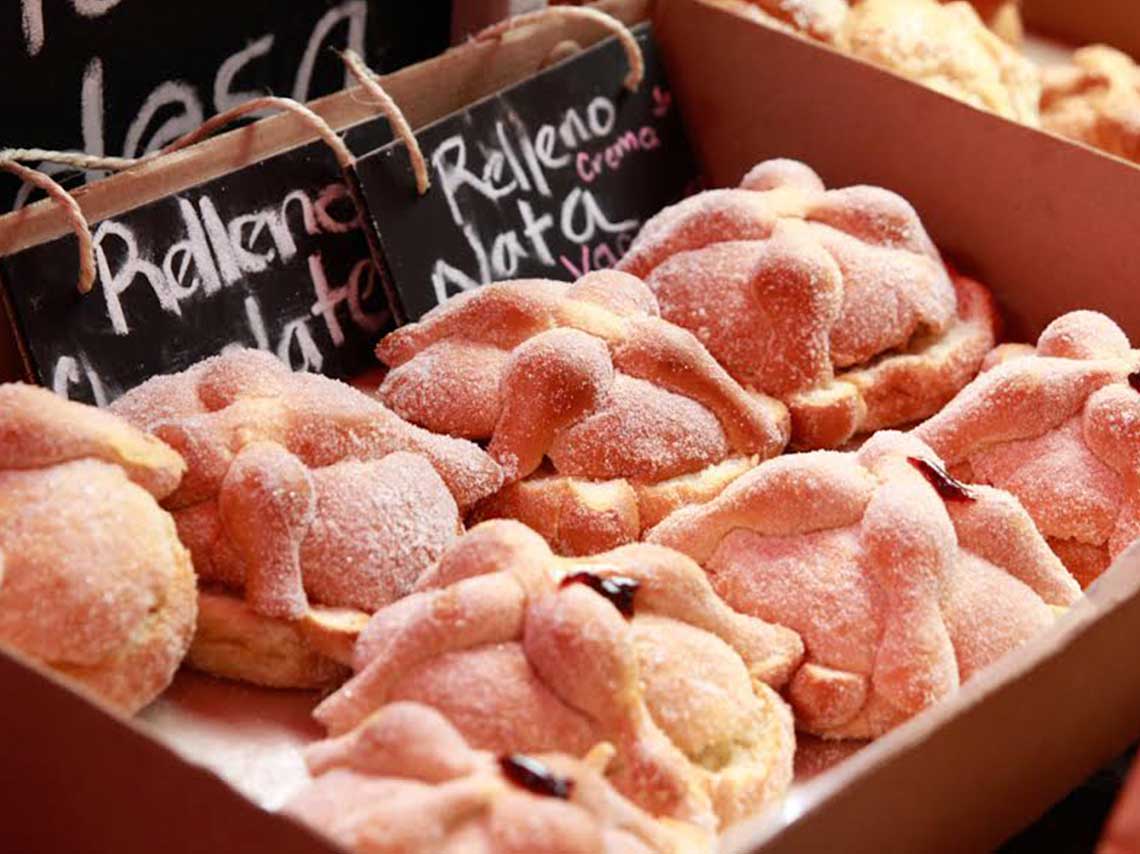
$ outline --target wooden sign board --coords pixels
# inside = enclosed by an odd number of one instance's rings
[[[414,320],[451,296],[495,280],[531,277],[574,279],[588,271],[615,264],[647,218],[697,187],[698,174],[648,23],[634,29],[646,60],[646,76],[636,93],[623,88],[628,58],[613,37],[556,65],[519,84],[480,101],[419,131],[416,135],[431,167],[432,187],[424,197],[417,196],[407,154],[397,142],[361,158],[356,167],[375,225],[387,272],[405,319]]]
[[[0,100],[4,121],[2,145],[88,151],[93,154],[133,157],[158,148],[201,124],[204,118],[266,92],[306,101],[346,86],[345,70],[331,48],[353,47],[376,70],[389,71],[440,53],[448,46],[451,0],[420,0],[414,4],[374,0],[244,0],[240,2],[148,2],[144,0],[12,0],[0,12],[0,56],[4,56],[5,85]],[[0,211],[8,211],[28,194],[13,177],[0,174]]]
[[[71,234],[0,259],[0,283],[34,380],[69,398],[103,405],[154,374],[178,371],[231,345],[269,349],[293,367],[349,377],[374,365],[374,342],[391,325],[392,315],[372,261],[359,213],[334,155],[321,141],[255,163],[243,169],[92,224],[98,271],[94,289],[84,296],[77,291],[77,242]],[[349,130],[344,138],[353,151],[370,150],[391,138],[386,121],[374,119]]]

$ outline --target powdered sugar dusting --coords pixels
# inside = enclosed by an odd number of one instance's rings
[[[372,610],[405,594],[461,530],[460,511],[498,489],[502,476],[498,467],[481,449],[467,441],[439,436],[405,422],[372,398],[342,383],[316,375],[292,373],[273,358],[248,351],[235,351],[206,361],[181,374],[154,379],[128,394],[116,405],[124,414],[171,443],[187,459],[188,471],[179,489],[168,499],[203,577],[246,591],[252,607],[269,616],[299,616],[306,610],[306,595],[318,604]]]
[[[379,396],[412,422],[453,435],[485,439],[508,484],[536,475],[546,462],[561,477],[651,483],[700,472],[725,461],[730,454],[770,456],[782,449],[787,437],[786,411],[775,401],[744,390],[690,333],[660,319],[657,299],[645,284],[626,272],[598,270],[570,284],[517,281],[487,285],[475,295],[440,306],[422,321],[392,333],[377,350],[394,367],[381,387]],[[590,504],[597,491],[572,487],[560,490],[560,511],[573,525],[577,548],[598,550],[639,528],[636,522],[617,531],[612,508]],[[508,500],[492,502],[495,510],[529,518],[546,511],[533,503],[549,493],[519,489]],[[675,501],[695,492],[673,491]]]
[[[708,190],[664,210],[647,222],[622,263],[622,268],[642,276],[657,295],[663,317],[692,331],[737,380],[785,400],[793,411],[793,442],[802,447],[837,446],[860,429],[888,426],[932,412],[954,390],[979,369],[982,357],[974,344],[976,336],[954,334],[960,326],[996,323],[988,299],[960,306],[956,288],[912,206],[896,195],[881,188],[860,186],[828,191],[808,166],[779,159],[756,165],[735,190]],[[837,369],[890,363],[899,357],[915,364],[913,372],[937,375],[940,388],[930,390],[926,401],[919,385],[892,386],[909,372],[881,370],[865,373],[855,388],[837,389],[831,384]],[[873,424],[862,425],[860,413],[871,409],[873,400]],[[892,396],[906,399],[894,406]]]
[[[1001,360],[963,389],[942,411],[914,431],[949,459],[964,466],[975,480],[1005,489],[1017,496],[1042,534],[1060,545],[1058,553],[1085,585],[1140,532],[1140,485],[1134,473],[1140,456],[1140,395],[1127,380],[1140,361],[1120,327],[1098,312],[1076,311],[1056,319],[1043,331],[1035,351],[1018,350],[1016,358]]]
[[[696,565],[671,551],[638,543],[582,561],[555,557],[534,533],[515,523],[489,521],[451,546],[423,590],[376,613],[355,650],[358,675],[318,708],[316,715],[336,731],[343,731],[397,699],[426,703],[444,714],[472,744],[499,752],[553,750],[582,754],[600,740],[611,742],[616,754],[610,777],[617,788],[648,811],[715,826],[716,819],[731,821],[781,795],[790,782],[793,740],[791,716],[775,692],[757,677],[762,672],[785,677],[799,652],[792,634],[725,608]],[[624,615],[604,597],[582,584],[562,586],[562,580],[584,570],[603,578],[630,575],[638,584],[631,615]]]
[[[717,590],[733,608],[790,626],[803,636],[806,658],[793,680],[790,693],[801,729],[831,738],[873,738],[955,689],[961,680],[1021,643],[1053,620],[1047,601],[1065,605],[1077,596],[1076,586],[1012,496],[979,487],[974,503],[947,503],[909,459],[938,460],[915,436],[882,430],[855,453],[813,452],[765,462],[736,480],[717,500],[669,516],[649,537],[701,559]],[[835,490],[856,499],[859,482],[870,485],[871,496],[855,503],[836,497],[832,525],[819,525],[817,492],[809,485],[828,470]]]

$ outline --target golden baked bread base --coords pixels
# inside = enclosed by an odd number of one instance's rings
[[[703,503],[715,497],[734,480],[757,463],[758,457],[731,457],[696,472],[653,483],[643,483],[622,479],[599,482],[547,472],[542,472],[508,485],[476,507],[469,520],[472,524],[492,518],[508,518],[518,520],[539,533],[558,554],[573,556],[595,554],[641,539],[641,535],[679,507]]]
[[[243,600],[229,593],[202,590],[199,594],[197,630],[185,662],[196,669],[215,676],[276,688],[317,689],[339,684],[351,674],[351,652],[356,636],[368,621],[368,614],[350,609],[311,606],[305,618],[295,621],[265,617],[251,610]]]
[[[907,352],[884,355],[871,364],[839,373],[830,384],[790,396],[786,401],[792,417],[792,446],[801,449],[838,448],[856,435],[897,425],[917,422],[937,412],[977,373],[987,353],[993,348],[1000,319],[991,295],[980,284],[962,276],[953,276],[958,305],[957,319],[939,336],[914,342]]]

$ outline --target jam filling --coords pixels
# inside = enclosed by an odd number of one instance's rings
[[[563,579],[560,586],[564,587],[577,583],[584,584],[609,601],[626,618],[632,617],[634,612],[634,597],[641,583],[633,579],[623,576],[613,576],[605,577],[584,571],[574,573]]]
[[[908,462],[922,473],[943,499],[953,501],[976,501],[977,497],[970,488],[950,475],[942,465],[918,457],[908,457]]]
[[[1127,379],[1130,386],[1135,390],[1140,391],[1140,371],[1130,373]]]
[[[536,794],[563,799],[568,799],[574,787],[574,780],[557,775],[542,762],[521,754],[510,754],[500,757],[499,764],[504,776],[513,783]]]

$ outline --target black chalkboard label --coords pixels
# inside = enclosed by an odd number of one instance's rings
[[[352,47],[374,69],[386,72],[438,54],[448,47],[451,0],[235,0],[9,0],[0,4],[0,48],[6,84],[0,91],[0,146],[85,150],[91,154],[135,157],[158,148],[200,125],[205,118],[258,95],[273,94],[305,101],[341,89],[351,80],[332,48]],[[28,192],[11,176],[0,172],[0,213],[8,210]],[[74,187],[83,176],[50,163],[41,167],[54,174],[66,171],[65,186]]]
[[[77,242],[72,234],[0,259],[0,281],[36,381],[72,399],[103,405],[153,375],[180,370],[233,344],[270,350],[293,367],[346,378],[375,365],[372,347],[393,321],[388,302],[376,272],[360,213],[339,164],[323,142],[314,142],[92,225],[99,272],[92,292],[81,296],[77,289]],[[344,137],[353,152],[372,150],[392,138],[385,120],[371,120],[349,130]]]
[[[645,219],[695,188],[698,174],[648,23],[634,29],[646,61],[646,76],[635,94],[622,87],[628,69],[626,55],[616,39],[611,38],[513,87],[489,97],[416,133],[430,165],[433,185],[425,196],[417,198],[407,155],[399,143],[393,143],[360,159],[356,167],[376,226],[387,272],[398,298],[403,319],[414,320],[456,293],[493,281],[524,277],[573,279],[590,270],[613,265],[620,258]]]

